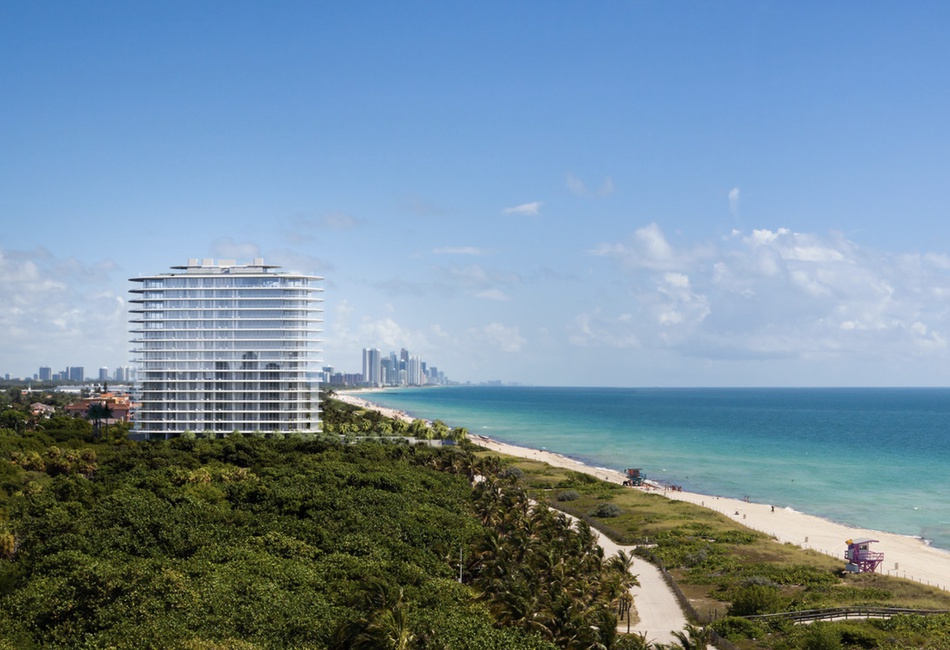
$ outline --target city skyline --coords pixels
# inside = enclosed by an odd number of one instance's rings
[[[291,272],[325,277],[325,364],[358,370],[362,348],[411,349],[463,381],[586,386],[950,386],[950,153],[948,4],[841,3],[525,3],[340,5],[223,3],[132,5],[108,0],[90,5],[11,3],[0,12],[1,85],[0,234],[0,372],[25,377],[54,362],[90,368],[129,366],[128,279],[188,258],[265,259]]]

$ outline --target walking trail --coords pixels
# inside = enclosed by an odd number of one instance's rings
[[[643,633],[648,641],[669,644],[678,641],[673,635],[673,631],[682,631],[688,622],[675,595],[663,578],[661,573],[657,567],[640,558],[634,558],[634,564],[630,572],[638,577],[639,586],[631,587],[630,592],[634,599],[634,608],[639,618],[638,622],[630,626],[630,633]],[[599,545],[603,548],[606,558],[612,557],[622,550],[631,555],[635,547],[619,545],[593,528]],[[620,621],[617,630],[627,633],[627,621]],[[566,515],[576,522],[576,518]]]

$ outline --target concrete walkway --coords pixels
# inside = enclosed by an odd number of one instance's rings
[[[641,585],[631,588],[630,592],[634,599],[634,608],[640,620],[629,628],[632,633],[644,633],[647,641],[668,644],[677,642],[672,632],[682,631],[688,622],[675,595],[663,578],[659,568],[639,558],[635,558],[631,573],[637,577]],[[604,550],[605,558],[610,558],[622,550],[631,555],[635,547],[631,546],[620,546],[596,530],[592,529],[597,538],[598,543]],[[622,633],[627,633],[627,624],[625,620],[617,626]],[[576,522],[576,518],[566,515]]]

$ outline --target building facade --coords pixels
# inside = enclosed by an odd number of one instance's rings
[[[226,433],[317,432],[320,428],[318,390],[322,305],[320,277],[277,272],[278,266],[267,265],[259,258],[244,266],[230,260],[191,259],[186,266],[172,267],[171,273],[133,278],[130,317],[135,375],[133,433],[141,437],[170,437],[188,431]]]
[[[382,385],[381,376],[381,355],[378,349],[363,348],[363,382],[370,386],[378,386]]]

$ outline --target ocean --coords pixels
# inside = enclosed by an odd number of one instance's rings
[[[510,444],[556,452],[595,466],[613,469],[641,468],[648,478],[703,494],[738,498],[785,507],[853,526],[919,537],[942,549],[950,550],[950,389],[819,388],[775,389],[655,389],[462,386],[458,387],[387,390],[366,395],[371,401],[428,419],[437,419]]]

